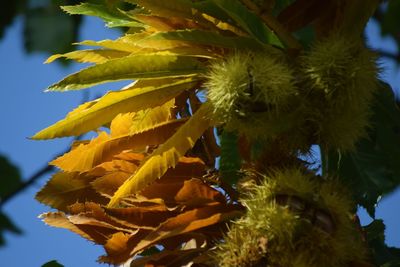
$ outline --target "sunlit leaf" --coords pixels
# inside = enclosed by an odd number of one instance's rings
[[[111,10],[104,5],[95,4],[89,3],[83,3],[73,6],[62,6],[61,8],[69,14],[79,15],[83,15],[96,16],[102,18],[106,23],[106,27],[138,27],[143,29],[144,25],[138,22],[127,16],[122,12],[117,9]]]
[[[172,119],[172,110],[175,106],[175,99],[167,102],[161,106],[144,110],[137,112],[133,118],[132,122],[130,125],[128,133],[132,135],[132,134],[136,134],[142,132],[153,129],[157,125],[168,120]]]
[[[141,240],[132,252],[134,254],[155,243],[163,239],[175,236],[212,225],[223,221],[227,221],[241,215],[241,211],[235,206],[229,206],[222,204],[211,204],[207,206],[182,213],[162,223],[157,229]]]
[[[67,229],[91,241],[95,242],[95,240],[68,220],[68,219],[65,213],[61,212],[48,212],[40,215],[39,218],[41,218],[47,225],[55,227]]]
[[[179,77],[192,76],[196,75],[204,71],[204,66],[193,57],[159,53],[157,54],[137,55],[125,57],[117,59],[113,59],[97,65],[89,67],[67,77],[57,83],[50,86],[47,91],[57,91],[76,90],[86,88],[95,85],[112,81],[127,80],[146,78]]]
[[[130,88],[125,90],[110,92],[105,95],[96,101],[92,101],[90,105],[86,106],[79,106],[77,111],[71,113],[64,119],[34,135],[31,139],[47,139],[74,135],[78,135],[97,128],[110,121],[119,113],[133,112],[158,106],[163,104],[185,90],[192,89],[197,83],[196,79],[191,78],[176,81],[174,80],[164,80],[165,84],[161,85],[163,80],[159,80],[149,81],[145,84],[141,83],[137,83]]]
[[[60,172],[53,175],[52,177],[42,189],[36,194],[35,198],[42,203],[50,206],[59,210],[66,211],[68,210],[68,206],[78,201],[82,202],[89,201],[94,201],[98,203],[106,203],[107,200],[96,192],[92,187],[90,183],[96,178],[88,176],[83,174],[73,173]]]
[[[172,40],[189,42],[194,44],[198,44],[210,46],[214,46],[227,48],[244,49],[262,49],[263,47],[254,39],[246,37],[238,37],[224,36],[220,34],[214,32],[195,29],[191,29],[189,30],[179,30],[168,32],[158,32],[147,37],[142,40],[142,42],[159,41],[162,45],[168,40]]]
[[[60,58],[64,58],[74,60],[81,63],[94,63],[98,64],[103,63],[111,59],[121,58],[122,57],[127,56],[130,54],[127,52],[115,50],[104,50],[98,49],[96,50],[80,50],[67,53],[63,54],[57,54],[50,57],[44,62],[46,63],[50,63]]]
[[[117,205],[121,198],[136,193],[141,190],[149,184],[159,178],[171,167],[175,167],[181,157],[192,147],[193,147],[196,141],[204,132],[208,128],[212,125],[211,121],[209,117],[210,111],[210,107],[205,103],[184,125],[180,127],[178,131],[161,146],[155,150],[134,175],[122,185],[114,195],[109,204],[110,207]]]
[[[145,150],[147,146],[156,145],[160,144],[167,140],[185,121],[185,119],[181,119],[159,124],[157,128],[133,135],[129,135],[112,138],[105,133],[104,132],[88,144],[79,146],[67,153],[51,162],[50,164],[54,165],[65,171],[83,172],[88,171],[99,164],[107,161],[112,160],[113,156],[127,149],[134,150]]]

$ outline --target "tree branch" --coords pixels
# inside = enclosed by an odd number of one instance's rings
[[[50,165],[46,165],[40,169],[29,178],[27,180],[20,184],[20,186],[13,191],[8,194],[3,198],[0,201],[0,210],[3,206],[3,205],[19,194],[24,191],[33,184],[40,178],[44,175],[56,169],[55,168],[55,167]]]

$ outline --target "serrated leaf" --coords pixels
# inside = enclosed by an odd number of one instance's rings
[[[135,134],[143,132],[149,130],[153,129],[157,124],[170,120],[172,117],[171,109],[175,107],[175,99],[174,99],[167,102],[161,106],[144,110],[137,112],[133,118],[132,117],[132,122],[129,127],[129,134]]]
[[[64,228],[69,230],[91,241],[96,241],[87,234],[81,230],[75,225],[69,221],[66,215],[62,212],[47,212],[49,213],[44,213],[39,216],[39,218],[43,220],[47,225],[60,228]]]
[[[120,51],[134,54],[139,53],[143,54],[146,53],[150,53],[155,51],[155,49],[149,49],[151,48],[146,49],[138,46],[131,40],[127,37],[133,37],[130,35],[126,35],[122,37],[115,40],[111,40],[107,39],[99,41],[88,40],[77,43],[75,43],[76,45],[89,46],[100,47],[112,50]],[[135,35],[139,37],[143,38],[149,35],[148,33],[137,33],[133,35]]]
[[[262,20],[255,14],[251,12],[242,4],[237,0],[213,0],[216,5],[217,5],[229,15],[234,21],[251,35],[259,41],[264,44],[270,44],[279,46],[283,46],[276,35],[266,27]]]
[[[112,59],[120,58],[128,56],[130,54],[127,52],[114,50],[98,49],[96,50],[83,50],[75,51],[63,54],[59,54],[53,55],[46,60],[45,63],[50,63],[60,58],[64,58],[76,61],[82,63],[93,63],[100,64]]]
[[[193,147],[196,141],[204,132],[208,128],[212,125],[210,117],[210,106],[204,103],[200,108],[184,125],[179,128],[177,132],[162,145],[157,148],[150,156],[148,160],[144,162],[137,172],[131,177],[119,188],[110,201],[108,207],[115,207],[123,197],[136,193],[146,187],[147,185],[161,177],[170,167],[175,167],[179,160],[187,151],[189,149]]]
[[[147,146],[154,146],[162,143],[172,136],[176,129],[187,121],[184,119],[168,121],[166,123],[161,123],[152,129],[144,132],[133,135],[120,136],[113,138],[104,133],[100,134],[96,139],[92,140],[89,144],[81,145],[49,163],[54,165],[65,171],[74,172],[83,172],[88,171],[99,164],[105,162],[112,160],[112,157],[127,149],[134,150],[145,150]]]
[[[52,177],[40,191],[36,194],[35,198],[40,202],[47,205],[62,211],[67,211],[69,205],[73,204],[78,201],[82,202],[89,201],[94,201],[98,203],[103,203],[103,204],[107,202],[106,198],[103,197],[94,191],[90,184],[95,178],[93,177],[89,177],[84,174],[80,175],[81,174],[75,172],[71,173],[60,172],[53,175]]]
[[[144,38],[138,42],[138,46],[142,42],[157,41],[174,40],[187,42],[195,44],[228,48],[237,49],[256,49],[260,50],[264,47],[254,39],[246,37],[241,37],[237,36],[233,37],[225,36],[214,32],[195,29],[190,29],[188,30],[179,30],[167,32],[158,32]]]
[[[154,231],[153,231],[139,242],[132,252],[132,255],[160,241],[160,240],[179,235],[219,223],[223,221],[227,221],[239,216],[242,214],[237,207],[219,203],[211,203],[210,205],[184,212],[164,222]]]
[[[69,14],[78,15],[84,15],[100,17],[102,19],[106,22],[106,26],[111,28],[114,27],[131,27],[144,28],[144,25],[134,20],[118,10],[118,9],[111,10],[105,5],[101,5],[89,3],[83,3],[73,6],[62,6],[61,8]]]
[[[123,90],[108,93],[96,101],[91,102],[85,106],[79,106],[77,111],[72,112],[64,119],[35,134],[32,138],[37,140],[42,139],[49,139],[59,137],[78,135],[95,129],[111,121],[119,113],[135,112],[141,110],[158,106],[163,104],[185,90],[190,90],[197,84],[197,80],[193,78],[188,78],[177,81],[169,79],[161,80],[150,80],[145,83],[141,82],[134,84],[131,88]]]
[[[166,53],[153,53],[155,54],[136,55],[110,60],[101,64],[89,67],[74,74],[68,76],[59,82],[50,86],[46,91],[58,91],[77,90],[104,83],[113,81],[156,78],[171,77],[181,77],[196,76],[204,71],[204,67],[199,61],[192,57],[175,55]]]

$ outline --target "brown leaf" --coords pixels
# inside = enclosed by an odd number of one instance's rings
[[[114,234],[107,242],[104,246],[104,248],[106,251],[107,255],[99,257],[98,261],[101,262],[118,265],[125,262],[131,258],[131,248],[136,246],[145,236],[149,234],[150,230],[144,230],[140,229],[139,232],[134,235],[119,233]]]
[[[192,258],[207,250],[204,248],[195,248],[197,249],[177,250],[164,250],[161,252],[150,256],[144,257],[139,258],[131,262],[130,267],[155,266],[153,267],[170,266],[184,266],[190,262]]]
[[[163,143],[172,135],[176,132],[177,128],[182,125],[186,120],[174,120],[160,125],[157,128],[130,136],[130,135],[113,138],[109,137],[106,133],[103,133],[86,145],[81,145],[73,150],[54,160],[50,164],[54,165],[66,171],[86,172],[103,162],[110,161],[114,156],[127,149],[136,150],[144,150],[147,146],[156,145]]]
[[[69,220],[65,214],[66,213],[60,212],[47,212],[49,213],[44,213],[39,216],[47,225],[55,227],[67,229],[91,241],[95,242],[96,241],[87,234],[72,223]]]
[[[173,211],[169,210],[166,206],[162,205],[153,205],[146,207],[138,207],[116,208],[107,208],[106,211],[108,215],[122,223],[129,226],[144,229],[154,229],[160,225],[163,222],[169,218],[177,215],[177,211]]]
[[[60,172],[53,175],[53,176],[41,190],[36,194],[35,198],[42,203],[62,211],[68,211],[68,206],[76,202],[80,202],[93,201],[100,204],[106,204],[108,200],[95,191],[90,184],[95,178],[91,176],[87,176],[86,174]]]
[[[156,230],[151,232],[143,239],[139,242],[132,252],[133,255],[154,244],[164,239],[183,234],[189,232],[218,223],[229,220],[241,215],[241,213],[236,206],[217,203],[212,203],[210,205],[182,213],[175,217],[171,218],[160,225]]]

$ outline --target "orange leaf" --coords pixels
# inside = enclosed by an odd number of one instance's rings
[[[170,167],[175,167],[180,159],[189,149],[193,147],[196,141],[204,132],[208,128],[213,124],[209,116],[211,111],[210,106],[206,104],[203,104],[198,111],[163,144],[156,149],[150,156],[148,160],[143,163],[136,173],[127,180],[117,191],[111,199],[109,205],[111,207],[118,205],[121,199],[131,194],[137,193],[149,184],[162,177]]]
[[[181,119],[182,120],[175,120],[161,124],[157,128],[130,136],[130,135],[113,138],[109,137],[106,133],[102,133],[88,144],[79,146],[73,150],[54,160],[50,164],[54,165],[66,171],[70,171],[83,172],[88,171],[99,164],[110,160],[117,154],[127,149],[136,150],[144,150],[148,146],[157,145],[165,141],[175,132],[177,128],[183,124],[185,120]]]
[[[67,211],[68,206],[76,202],[93,201],[102,204],[107,203],[107,199],[98,194],[91,186],[90,184],[95,178],[84,174],[59,172],[54,175],[41,190],[37,193],[35,198],[40,202],[62,211]]]
[[[153,245],[162,240],[167,238],[179,235],[196,230],[225,221],[232,219],[242,214],[236,206],[232,205],[227,205],[219,203],[214,203],[207,206],[185,212],[162,223],[156,230],[151,232],[143,239],[139,242],[132,252],[133,255],[152,245]]]

